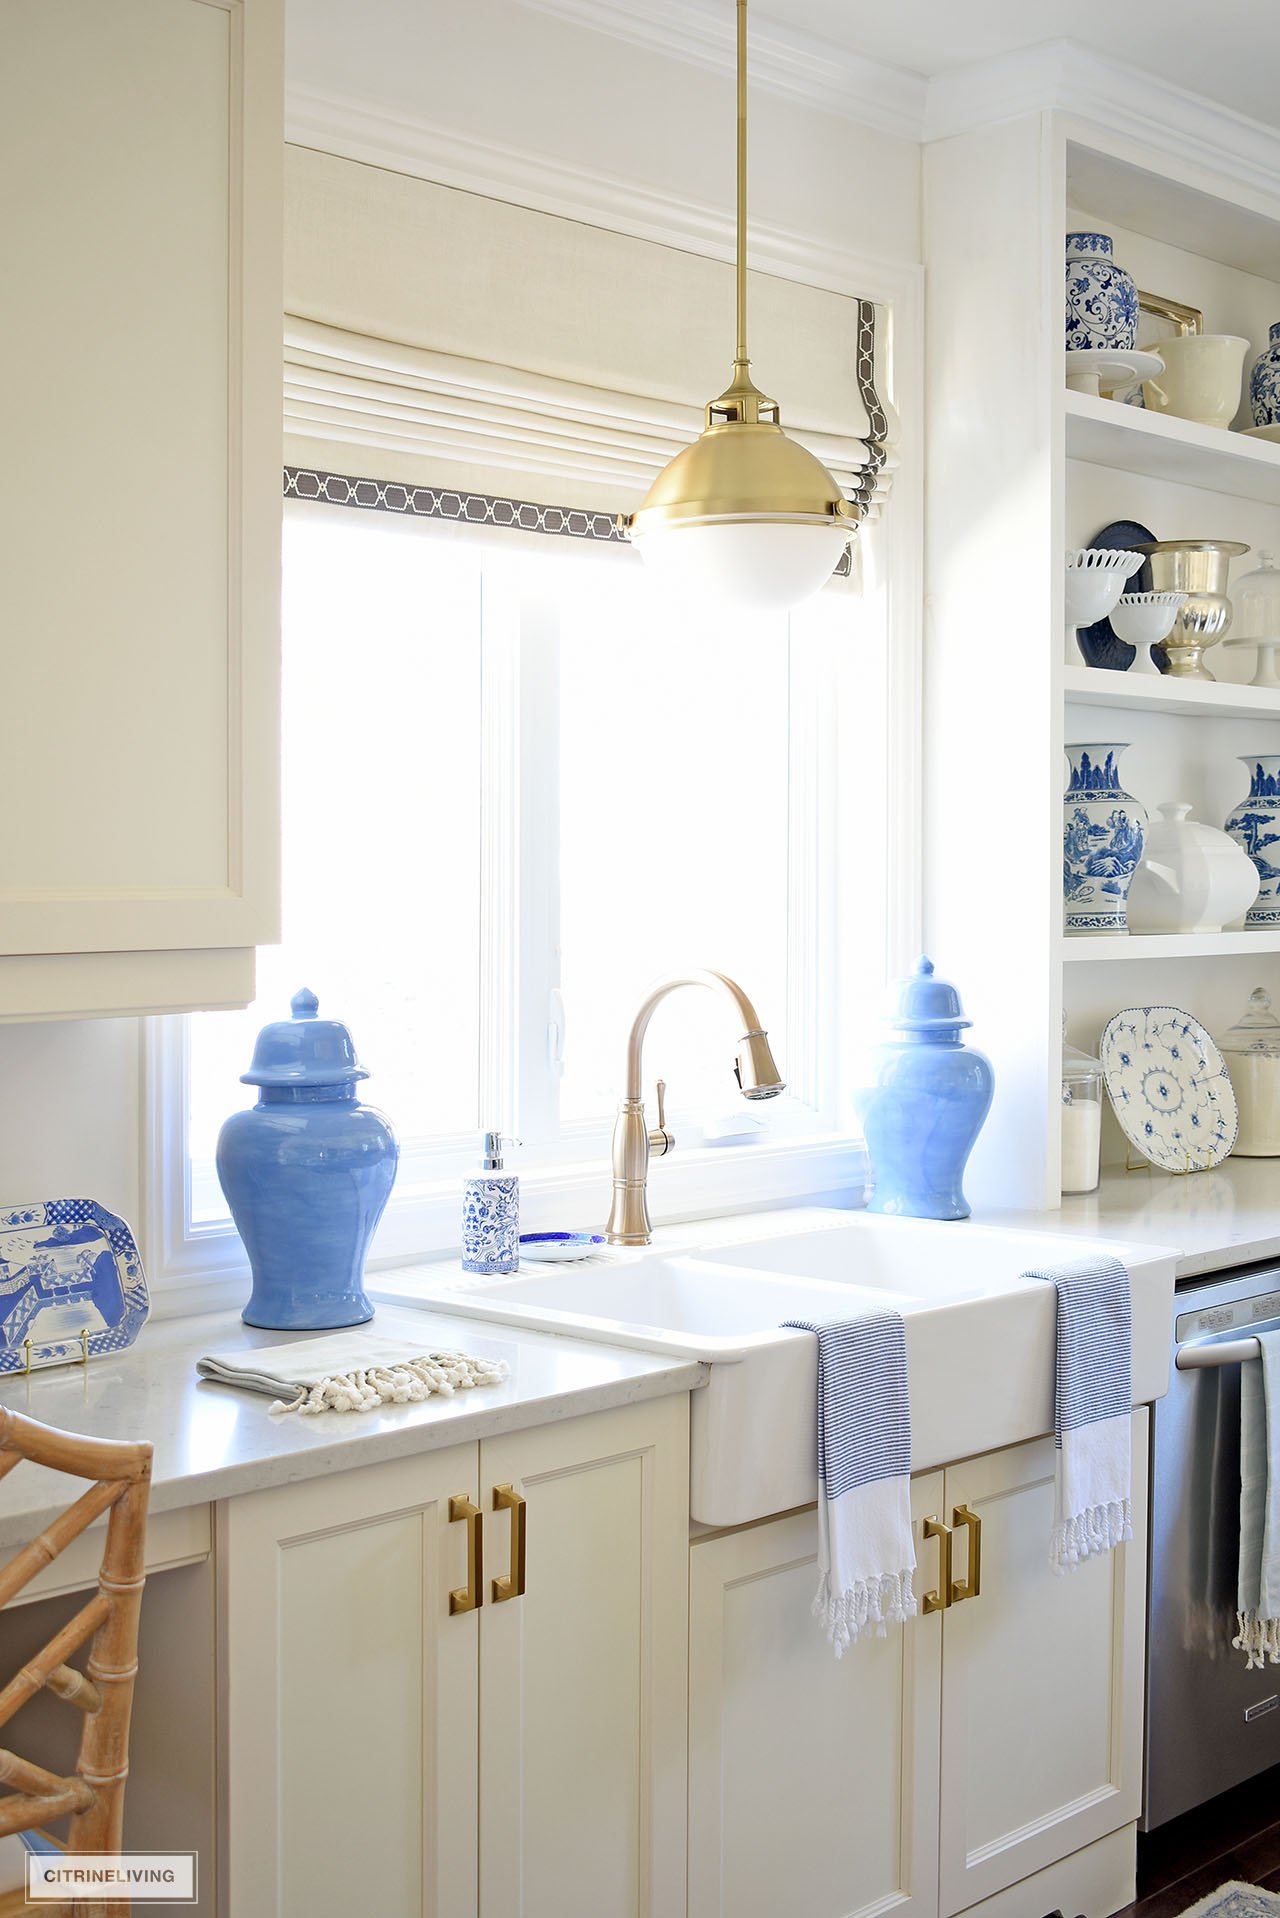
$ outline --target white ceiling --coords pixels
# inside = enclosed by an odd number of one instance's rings
[[[1050,41],[1067,40],[1206,97],[1271,126],[1280,126],[1280,9],[1270,0],[1127,0],[1119,7],[1114,0],[960,0],[892,0],[885,6],[861,0],[755,0],[753,11],[795,31],[927,77]]]

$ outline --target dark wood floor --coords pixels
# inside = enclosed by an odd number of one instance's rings
[[[1145,1836],[1139,1834],[1137,1900],[1116,1918],[1175,1918],[1227,1880],[1238,1880],[1280,1893],[1280,1768],[1276,1768]]]

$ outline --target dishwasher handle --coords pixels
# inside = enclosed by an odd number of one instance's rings
[[[1191,1343],[1178,1348],[1175,1355],[1175,1368],[1181,1371],[1215,1368],[1259,1358],[1261,1354],[1260,1342],[1256,1335],[1239,1340],[1230,1341]]]

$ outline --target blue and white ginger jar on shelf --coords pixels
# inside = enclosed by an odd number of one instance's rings
[[[1112,238],[1100,233],[1074,233],[1066,235],[1066,343],[1067,349],[1132,351],[1136,343],[1139,309],[1137,288],[1131,276],[1114,260]]]
[[[1260,355],[1251,370],[1249,386],[1252,421],[1255,426],[1270,426],[1280,421],[1280,322],[1275,322],[1269,328],[1269,344]]]
[[[935,977],[933,963],[922,955],[912,976],[898,985],[895,1006],[885,1020],[895,1036],[874,1053],[874,1082],[854,1094],[854,1104],[863,1128],[874,1180],[869,1211],[895,1216],[956,1220],[970,1216],[962,1184],[964,1168],[990,1108],[994,1084],[993,1068],[983,1054],[964,1045],[959,1033],[970,1025],[954,985]]]
[[[350,1326],[371,1320],[374,1309],[363,1288],[364,1258],[395,1181],[399,1150],[391,1126],[379,1112],[356,1102],[356,1084],[367,1077],[345,1024],[317,1018],[318,999],[304,989],[291,1002],[292,1018],[263,1027],[243,1083],[260,1087],[257,1105],[232,1115],[220,1130],[216,1158],[218,1177],[252,1268],[252,1293],[242,1315],[246,1323],[268,1329],[317,1330]]]
[[[1259,892],[1245,919],[1245,929],[1280,926],[1280,755],[1242,757],[1250,776],[1250,793],[1228,814],[1224,829],[1238,842],[1254,864],[1259,876]]]
[[[1125,934],[1127,930],[1126,904],[1130,886],[1142,855],[1147,816],[1144,808],[1121,786],[1117,763],[1127,744],[1091,743],[1065,747],[1071,773],[1065,799],[1063,874],[1066,934]]]

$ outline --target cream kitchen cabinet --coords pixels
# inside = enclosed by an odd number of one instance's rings
[[[673,1918],[684,1909],[688,1453],[688,1401],[680,1395],[245,1496],[220,1508],[218,1540],[226,1854],[220,1865],[226,1913],[288,1918],[340,1918],[374,1907],[402,1918]]]
[[[1059,1579],[1047,1564],[1053,1501],[1054,1442],[1039,1440],[919,1477],[911,1482],[920,1594],[947,1590],[951,1602],[835,1659],[809,1609],[816,1580],[816,1518],[812,1510],[697,1541],[691,1547],[689,1918],[854,1918],[891,1909],[907,1918],[946,1918],[992,1899],[992,1915],[1036,1918],[1060,1904],[1103,1918],[1131,1896],[1132,1847],[1098,1845],[1136,1821],[1140,1789],[1145,1551],[1146,1414],[1134,1419],[1134,1543]],[[971,1593],[973,1540],[981,1540],[979,1590]],[[951,1539],[922,1535],[927,1517],[946,1527]],[[1077,1854],[1089,1860],[1077,1873],[1053,1869]],[[997,1896],[1017,1884],[1014,1906]]]
[[[0,487],[6,830],[0,843],[0,1020],[243,1003],[253,995],[253,947],[278,937],[278,643],[281,410],[282,0],[7,0],[0,12],[0,163],[6,182],[4,459]]]

